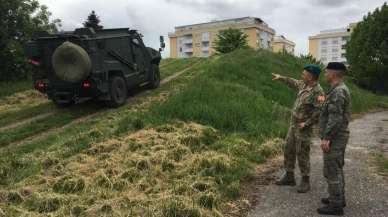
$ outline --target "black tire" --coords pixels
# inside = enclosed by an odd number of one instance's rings
[[[155,89],[159,87],[160,85],[160,75],[159,66],[157,65],[152,65],[153,72],[151,74],[149,81],[149,85],[148,85],[150,89]]]
[[[110,89],[109,91],[110,99],[107,103],[108,106],[113,107],[119,107],[125,104],[127,99],[128,92],[126,83],[122,76],[115,76],[111,78],[110,83]]]

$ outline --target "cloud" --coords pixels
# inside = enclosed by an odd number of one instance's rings
[[[318,6],[319,4],[319,6],[336,7],[344,5],[348,2],[351,2],[351,0],[313,0],[314,5]]]
[[[222,19],[225,18],[240,17],[251,16],[256,14],[260,11],[261,15],[267,15],[273,13],[273,11],[285,4],[287,2],[281,1],[268,1],[246,0],[215,0],[211,1],[197,0],[165,0],[167,3],[180,5],[194,10],[203,12],[208,13],[216,18]]]

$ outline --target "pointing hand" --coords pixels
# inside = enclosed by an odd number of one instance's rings
[[[281,76],[278,74],[272,73],[272,80],[276,80],[280,79]]]

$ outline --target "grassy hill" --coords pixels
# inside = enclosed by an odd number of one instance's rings
[[[208,59],[168,60],[163,62],[162,78],[189,67],[188,71],[159,89],[132,100],[125,107],[103,112],[93,119],[82,122],[73,127],[64,129],[33,142],[13,147],[6,146],[13,136],[6,137],[2,145],[7,148],[0,149],[0,217],[1,210],[11,216],[44,216],[49,213],[55,216],[164,216],[169,217],[222,216],[225,203],[238,197],[241,181],[248,179],[254,172],[254,167],[268,158],[280,153],[287,130],[290,112],[296,93],[280,83],[271,81],[271,71],[298,78],[306,61],[293,56],[262,51],[242,50],[233,53]],[[353,111],[357,113],[379,108],[388,108],[388,98],[374,95],[350,84],[353,100]],[[80,115],[76,108],[74,112],[69,111],[57,119]],[[6,131],[10,134],[25,130],[17,129]],[[52,125],[44,124],[41,128]]]

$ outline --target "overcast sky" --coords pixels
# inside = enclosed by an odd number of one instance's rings
[[[168,32],[173,32],[176,26],[206,22],[217,19],[234,18],[249,16],[259,17],[275,29],[277,35],[284,35],[296,43],[296,53],[308,54],[308,36],[316,34],[321,30],[346,27],[347,23],[360,21],[364,15],[378,7],[382,6],[386,0],[299,0],[295,1],[283,0],[92,0],[38,0],[43,4],[47,5],[53,14],[53,18],[58,18],[62,20],[63,30],[72,30],[77,27],[81,27],[91,10],[95,10],[105,28],[127,27],[140,30],[143,35],[146,44],[155,48],[159,48],[159,35],[164,35],[168,46]],[[169,49],[165,50],[164,56],[169,56]]]

